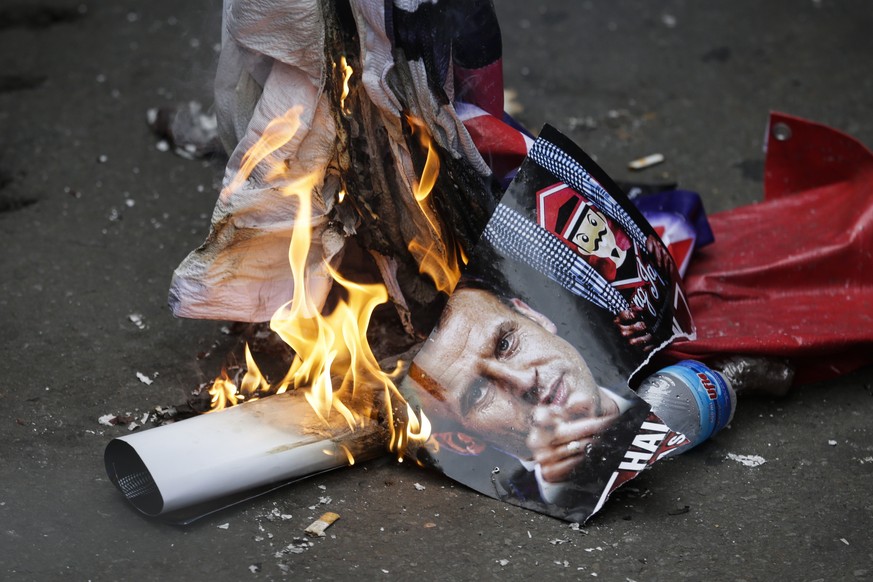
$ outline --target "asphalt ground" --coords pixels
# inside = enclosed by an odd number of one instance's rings
[[[195,99],[209,105],[220,29],[220,1],[16,2],[0,1],[0,463],[0,579],[49,580],[445,579],[752,580],[848,580],[873,578],[873,510],[872,369],[793,390],[786,398],[743,398],[728,430],[678,459],[658,464],[616,495],[580,532],[563,522],[485,498],[443,477],[386,458],[316,477],[181,528],[142,518],[106,479],[102,457],[106,444],[129,429],[97,422],[105,414],[143,415],[155,406],[184,402],[193,388],[216,373],[214,360],[197,354],[231,349],[235,340],[220,330],[227,323],[174,320],[165,304],[170,277],[180,260],[204,239],[222,170],[221,163],[189,160],[159,150],[146,122],[146,109]],[[572,137],[615,178],[674,181],[701,194],[710,213],[761,200],[763,166],[762,142],[769,110],[778,110],[830,125],[873,145],[873,11],[865,0],[688,2],[683,0],[595,2],[499,0],[507,87],[516,92],[519,120],[534,130],[547,121]],[[325,508],[342,518],[301,554],[286,549]],[[657,151],[666,162],[631,177],[626,162]],[[727,454],[761,455],[767,462],[754,468],[731,460]],[[129,316],[141,314],[142,330]]]

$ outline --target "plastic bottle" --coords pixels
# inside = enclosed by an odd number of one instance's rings
[[[675,449],[664,456],[672,456],[686,451],[712,437],[729,423],[733,416],[736,405],[736,395],[731,385],[722,374],[696,361],[688,360],[664,368],[646,379],[637,390],[638,395],[652,406],[652,410],[671,430],[683,434],[690,442]]]

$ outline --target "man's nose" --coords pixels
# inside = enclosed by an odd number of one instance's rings
[[[515,366],[510,365],[505,362],[493,362],[489,371],[489,375],[505,390],[514,396],[518,398],[527,400],[533,403],[537,403],[538,393],[536,389],[538,383],[538,374],[536,368],[532,366],[517,365]]]

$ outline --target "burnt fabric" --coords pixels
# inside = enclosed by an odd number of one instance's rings
[[[770,118],[765,169],[765,201],[709,216],[716,242],[694,256],[684,283],[698,332],[697,341],[674,343],[670,352],[673,357],[703,359],[723,355],[748,354],[788,358],[797,365],[796,382],[811,382],[839,375],[873,363],[873,153],[862,144],[830,127],[776,112]]]
[[[339,233],[330,220],[343,182],[336,172],[338,136],[332,101],[325,86],[336,65],[327,55],[325,13],[334,5],[316,0],[224,0],[222,10],[222,47],[215,83],[215,104],[220,138],[230,156],[206,241],[185,258],[174,273],[168,300],[175,316],[253,322],[267,321],[294,293],[294,280],[288,264],[288,248],[297,220],[298,199],[284,194],[283,190],[312,176],[312,220],[312,245],[306,257],[310,299],[322,306],[333,283],[327,265],[337,266],[345,248],[345,232]],[[419,178],[406,142],[402,120],[407,114],[419,119],[437,143],[456,158],[463,158],[484,179],[492,175],[453,105],[459,94],[481,115],[503,114],[503,91],[500,32],[491,0],[391,0],[352,2],[349,6],[358,33],[360,58],[356,65],[359,82],[378,111],[376,123],[383,127],[392,146],[384,156],[410,200]],[[270,163],[259,164],[245,181],[236,182],[248,150],[268,133],[277,139],[282,133],[269,128],[286,128],[299,123],[295,133],[270,155]],[[513,152],[526,153],[525,140],[512,131]],[[396,68],[402,57],[411,79],[399,79]],[[396,281],[386,280],[386,286],[399,289]],[[398,93],[406,95],[404,106]]]

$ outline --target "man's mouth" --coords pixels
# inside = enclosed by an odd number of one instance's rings
[[[563,406],[566,402],[569,395],[569,392],[566,386],[563,382],[563,376],[560,376],[545,390],[540,400],[540,404],[552,406]]]

